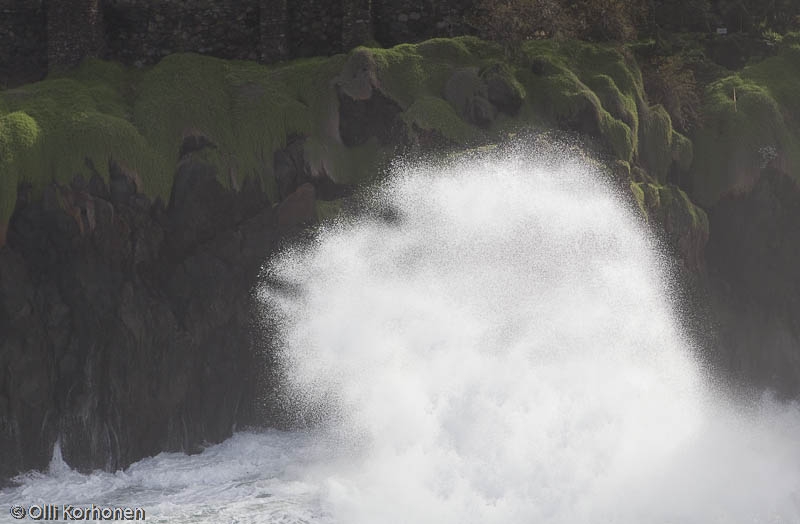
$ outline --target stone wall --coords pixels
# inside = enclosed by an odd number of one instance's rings
[[[140,0],[105,0],[104,13],[106,20],[106,40],[109,46],[105,57],[128,64],[151,64],[168,54],[187,51],[216,56],[223,58],[257,60],[259,56],[260,24],[260,4],[251,0],[232,0],[225,2],[210,0],[163,0],[146,4]]]
[[[0,0],[0,87],[25,83],[40,79],[47,73],[47,40],[45,11],[42,0]]]
[[[42,78],[47,72],[71,67],[88,55],[141,66],[155,63],[163,56],[177,52],[193,52],[231,59],[256,60],[267,63],[297,57],[336,54],[372,40],[384,45],[416,41],[437,36],[452,36],[469,32],[463,20],[475,0],[230,0],[226,2],[210,0],[50,0],[0,0],[0,86],[15,85]]]
[[[79,63],[84,58],[88,56],[102,56],[105,45],[103,16],[100,0],[48,0],[46,7],[47,31],[47,49],[48,67],[49,71],[67,69]]]
[[[343,7],[342,2],[327,2],[316,0],[291,0],[289,4],[289,18],[288,35],[290,55],[294,57],[302,57],[334,54],[342,51],[342,27]]]
[[[372,0],[372,17],[375,39],[384,46],[391,46],[399,43],[418,41],[435,37],[448,37],[468,33],[469,29],[465,23],[464,18],[474,4],[474,0]]]
[[[288,0],[259,0],[260,17],[259,22],[259,61],[266,63],[276,62],[285,59],[289,56],[288,40],[287,36],[288,28]]]

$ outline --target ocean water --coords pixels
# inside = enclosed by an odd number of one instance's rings
[[[142,507],[149,522],[202,523],[341,523],[346,524],[453,523],[800,523],[800,409],[770,398],[731,399],[716,385],[682,328],[681,312],[674,306],[665,259],[632,206],[610,185],[598,168],[561,146],[541,142],[434,163],[404,164],[365,198],[366,213],[321,227],[311,240],[292,246],[265,263],[266,284],[257,291],[264,314],[276,332],[287,407],[296,417],[298,431],[242,433],[197,455],[161,454],[116,473],[79,474],[66,467],[56,451],[50,473],[22,475],[19,486],[0,491],[0,522],[12,505],[55,504]]]

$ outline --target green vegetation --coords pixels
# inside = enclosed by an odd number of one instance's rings
[[[515,60],[505,60],[502,47],[470,36],[397,46],[391,49],[359,48],[347,55],[301,60],[269,67],[248,62],[228,61],[190,54],[168,56],[154,67],[142,71],[91,59],[68,74],[0,93],[1,200],[0,222],[7,220],[13,210],[17,185],[28,181],[38,193],[50,180],[65,184],[77,175],[107,177],[111,159],[132,174],[142,193],[168,200],[181,143],[188,135],[205,136],[214,146],[203,151],[201,158],[215,164],[221,184],[238,189],[245,177],[257,177],[274,201],[278,198],[273,172],[273,155],[293,136],[305,136],[305,155],[312,169],[347,184],[365,181],[390,159],[396,145],[378,143],[374,138],[357,147],[345,148],[338,136],[337,89],[356,99],[367,99],[376,88],[400,107],[399,124],[407,126],[405,136],[431,135],[455,146],[479,145],[526,125],[566,126],[595,135],[615,158],[631,165],[641,162],[661,181],[674,158],[686,166],[687,139],[673,140],[670,122],[661,108],[649,109],[645,100],[641,75],[633,60],[611,47],[571,41],[526,41]],[[475,70],[474,81],[509,97],[512,116],[499,112],[483,129],[466,122],[458,113],[463,109],[445,101],[445,86],[455,72]],[[489,97],[486,87],[477,86],[472,96]]]
[[[794,43],[794,34],[782,41],[778,55],[746,67],[742,71],[712,83],[706,89],[704,104],[705,126],[694,134],[695,149],[704,153],[697,155],[692,167],[694,186],[693,196],[703,205],[711,205],[728,191],[747,188],[763,167],[771,164],[796,177],[800,177],[800,102],[795,94],[800,72],[800,45]]]
[[[315,203],[315,210],[318,222],[324,222],[332,220],[339,216],[341,214],[343,207],[343,200],[335,200],[329,201],[317,200]]]
[[[414,102],[403,114],[402,118],[408,124],[425,131],[436,131],[449,140],[460,143],[469,143],[475,140],[478,132],[474,127],[469,125],[461,119],[451,105],[441,98],[432,96],[423,96]]]
[[[672,129],[670,118],[660,106],[649,107],[646,101],[641,73],[635,63],[623,53],[609,46],[573,41],[536,40],[523,45],[523,59],[532,65],[529,69],[520,71],[519,78],[526,90],[530,94],[537,112],[549,118],[552,125],[592,132],[604,143],[615,158],[629,163],[640,162],[659,180],[664,180],[673,160]]]
[[[4,174],[0,178],[0,224],[6,224],[13,210],[17,193],[17,186],[24,174],[39,168],[34,163],[39,155],[38,147],[41,130],[35,120],[25,113],[21,112],[15,112],[0,117],[0,174]]]
[[[481,37],[502,43],[507,56],[515,56],[525,42],[533,38],[556,37],[569,37],[595,41],[625,41],[637,36],[637,29],[647,18],[650,1],[642,0],[508,0],[500,2],[493,0],[478,0],[467,19]]]
[[[666,185],[632,182],[630,186],[635,199],[644,218],[649,222],[654,221],[664,226],[667,234],[671,235],[682,234],[686,235],[693,234],[707,237],[709,233],[709,224],[707,215],[703,210],[695,205],[684,191],[673,185]]]
[[[536,0],[477,0],[471,12],[466,16],[468,24],[483,38],[500,42],[511,57],[526,40],[548,37],[567,37],[593,41],[629,41],[639,37],[660,35],[664,32],[711,32],[717,27],[727,27],[733,32],[742,32],[775,34],[800,29],[800,3],[794,0]]]
[[[468,148],[500,138],[523,127],[570,129],[593,136],[615,162],[639,182],[666,187],[670,173],[692,171],[692,196],[703,205],[713,204],[724,192],[747,185],[763,165],[772,164],[796,175],[800,174],[800,98],[795,96],[796,79],[800,78],[800,33],[774,36],[779,53],[708,84],[703,99],[704,126],[686,125],[693,107],[683,105],[689,95],[663,100],[674,108],[651,103],[637,62],[627,48],[572,40],[540,39],[523,41],[510,59],[500,45],[471,37],[433,40],[386,49],[360,47],[347,55],[300,60],[271,66],[185,54],[168,56],[151,69],[139,70],[91,59],[69,73],[0,93],[0,223],[7,221],[14,207],[18,184],[30,183],[36,195],[49,182],[67,183],[77,175],[107,177],[112,159],[130,173],[144,194],[168,200],[181,144],[187,135],[206,137],[213,145],[199,156],[215,165],[222,185],[238,189],[246,176],[258,178],[274,202],[278,197],[273,170],[273,155],[294,136],[303,136],[305,158],[313,172],[324,172],[338,182],[358,184],[370,179],[394,154],[398,146],[442,144]],[[388,142],[374,137],[355,147],[344,147],[339,136],[338,92],[355,100],[368,100],[377,89],[400,110],[394,121],[381,124],[399,127]],[[478,108],[470,97],[508,96],[510,110],[498,103],[481,127],[469,122],[463,108]],[[473,80],[461,106],[444,92],[454,73]],[[672,114],[684,115],[683,133],[674,130]],[[684,71],[677,62],[665,65],[663,71]]]
[[[142,193],[168,200],[182,139],[188,134],[202,134],[216,145],[202,156],[217,165],[221,183],[236,188],[245,176],[258,176],[273,199],[278,195],[272,173],[273,155],[293,133],[320,137],[334,107],[332,81],[346,57],[300,61],[272,68],[245,62],[235,62],[189,54],[169,56],[149,71],[128,70],[115,64],[90,59],[69,74],[0,93],[0,150],[2,157],[0,164],[0,223],[5,222],[13,211],[18,183],[29,182],[37,193],[50,181],[67,183],[78,174],[88,177],[95,173],[107,179],[111,158],[133,174]]]

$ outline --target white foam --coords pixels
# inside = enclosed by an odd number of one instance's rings
[[[362,452],[353,464],[326,479],[323,504],[339,522],[364,523],[799,522],[797,496],[800,485],[800,446],[792,446],[798,423],[797,410],[771,404],[766,413],[743,416],[714,397],[670,307],[662,259],[639,222],[590,165],[565,157],[559,149],[536,150],[484,155],[442,165],[405,167],[375,195],[374,202],[392,207],[400,219],[394,222],[364,219],[328,227],[306,248],[290,250],[270,265],[271,278],[289,284],[290,293],[262,290],[264,303],[279,311],[286,371],[296,396],[309,411],[325,406],[333,414],[327,430]]]
[[[660,255],[636,218],[592,168],[552,148],[474,157],[444,165],[404,167],[376,193],[372,204],[396,209],[396,222],[365,218],[327,227],[309,244],[292,248],[270,262],[271,277],[290,285],[258,292],[271,316],[278,319],[283,364],[300,419],[325,421],[308,431],[241,434],[198,455],[166,454],[139,462],[124,472],[83,475],[55,466],[48,475],[24,475],[21,487],[0,491],[0,505],[37,502],[136,505],[148,508],[148,522],[393,524],[510,523],[800,523],[800,411],[766,397],[747,409],[719,397],[710,387],[671,307]]]

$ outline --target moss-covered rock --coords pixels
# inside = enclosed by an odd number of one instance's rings
[[[445,84],[444,96],[464,121],[482,127],[489,127],[496,115],[496,109],[489,100],[488,87],[478,74],[478,70],[470,68],[455,71]]]
[[[765,167],[774,167],[800,180],[800,100],[797,96],[797,86],[800,81],[800,45],[788,38],[782,42],[778,55],[744,68],[741,72],[711,83],[706,89],[704,104],[705,125],[693,135],[695,150],[703,153],[695,156],[692,168],[692,195],[701,205],[712,206],[724,194],[747,191],[751,188]]]
[[[641,74],[636,64],[617,51],[605,46],[574,42],[534,41],[524,45],[524,56],[527,66],[520,75],[520,80],[538,113],[548,116],[555,126],[567,127],[597,135],[617,159],[632,163],[638,156],[640,110],[645,106]]]
[[[480,77],[487,87],[487,96],[489,101],[499,110],[511,116],[516,116],[518,113],[526,96],[525,89],[516,78],[514,72],[508,64],[501,62],[495,62],[483,68],[479,73]]]
[[[650,110],[645,101],[640,73],[634,62],[619,51],[600,45],[575,42],[529,41],[520,57],[509,63],[498,46],[469,36],[396,46],[391,49],[359,48],[346,55],[302,60],[271,66],[186,54],[170,55],[148,70],[136,70],[92,59],[70,73],[0,93],[0,188],[0,224],[7,221],[14,209],[17,185],[28,181],[37,193],[50,181],[65,183],[82,174],[87,179],[96,174],[108,181],[110,165],[117,165],[133,179],[139,192],[168,201],[178,160],[199,136],[205,146],[195,153],[214,168],[222,187],[239,188],[248,177],[258,181],[273,202],[287,196],[278,189],[275,158],[294,137],[302,137],[301,162],[308,179],[319,177],[348,185],[369,180],[398,152],[430,147],[470,147],[502,138],[504,134],[526,126],[568,127],[595,136],[615,158],[633,167],[640,164],[662,183],[673,161],[685,167],[691,146],[685,138],[675,139],[669,121],[658,108]]]
[[[674,185],[661,185],[644,182],[632,182],[630,187],[639,208],[647,222],[658,227],[664,234],[669,248],[678,255],[687,269],[695,273],[705,272],[705,248],[709,238],[709,222],[705,211],[693,204],[685,192]]]
[[[641,131],[641,137],[640,160],[643,167],[660,183],[665,183],[673,157],[672,143],[673,139],[673,131],[670,117],[662,106],[658,105],[651,108],[647,108],[643,112]]]

